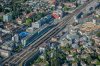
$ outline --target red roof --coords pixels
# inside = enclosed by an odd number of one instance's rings
[[[59,15],[53,13],[52,15],[55,19],[59,18]]]
[[[53,0],[53,4],[57,3],[56,2],[56,0]]]
[[[26,15],[27,18],[31,17],[34,13],[35,12],[32,12]]]

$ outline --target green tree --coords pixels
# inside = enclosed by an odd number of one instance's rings
[[[96,36],[99,37],[100,37],[100,32],[97,32]]]
[[[63,9],[64,11],[68,11],[70,8],[66,6],[64,6]]]
[[[29,18],[27,18],[25,23],[26,25],[30,25],[32,22],[33,21]]]
[[[75,2],[77,0],[67,0],[70,2]]]
[[[95,40],[93,39],[91,39],[92,43],[92,46],[94,46],[95,42]]]
[[[0,4],[0,12],[4,11],[3,10],[3,8]]]
[[[55,48],[51,50],[50,49],[48,56],[49,54],[50,66],[62,66],[60,65],[64,63],[66,59],[66,55],[56,47],[56,50]],[[50,57],[51,53],[53,53],[53,57]],[[48,61],[48,60],[47,59],[47,61]],[[55,62],[54,63],[54,61],[55,61]]]
[[[3,21],[3,17],[1,15],[0,20],[1,21]]]

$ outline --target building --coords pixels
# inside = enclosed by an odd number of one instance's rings
[[[82,33],[86,33],[87,34],[95,30],[96,30],[100,29],[100,26],[95,24],[91,22],[87,22],[85,23],[81,26],[80,30]]]
[[[69,66],[67,65],[69,64],[65,63],[61,66]]]
[[[95,25],[100,25],[100,19],[99,15],[96,15],[95,19],[94,17],[93,19],[93,23],[97,24]]]
[[[53,37],[49,43],[48,42],[48,47],[52,48],[50,49],[55,49],[53,48],[58,49],[59,48],[59,44],[60,44],[57,39],[58,38]]]
[[[72,55],[69,55],[65,58],[69,61],[74,61],[74,59]]]
[[[15,24],[10,22],[8,22],[4,24],[4,28],[6,28],[4,30],[8,31],[6,30],[11,31],[14,27],[15,29]]]
[[[53,19],[51,15],[48,15],[44,17],[39,20],[38,23],[41,25],[39,26],[43,26],[45,24],[49,24]]]
[[[100,38],[96,36],[92,36],[92,38],[95,42],[95,45],[100,46]]]
[[[20,35],[16,34],[12,37],[12,41],[17,42],[19,42],[19,36]]]
[[[69,34],[65,37],[69,40],[69,44],[77,44],[79,40],[79,35],[73,34],[74,35]]]
[[[100,15],[100,9],[96,9],[96,14]]]
[[[1,48],[7,50],[12,51],[14,48],[14,42],[12,41],[7,41],[1,45]]]
[[[18,17],[16,20],[16,21],[18,24],[22,24],[23,23],[23,19],[22,19]]]
[[[11,40],[12,35],[10,34],[6,34],[3,32],[1,32],[0,37],[0,41],[3,42]]]
[[[53,11],[52,16],[56,19],[60,19],[60,16],[58,15],[54,12]]]
[[[40,53],[44,53],[46,49],[46,43],[45,43],[43,44],[39,47],[39,49]]]
[[[32,28],[40,28],[41,27],[39,23],[37,22],[33,22],[32,24]]]
[[[0,28],[4,28],[4,23],[2,22],[0,22]]]
[[[15,27],[17,28],[12,28],[10,31],[14,34],[18,34],[26,30],[27,27]]]
[[[27,32],[32,33],[33,33],[34,29],[33,27],[30,27],[26,29]]]
[[[0,32],[0,44],[4,43],[3,42],[3,40],[1,36],[4,34],[1,30]]]
[[[39,28],[45,24],[47,24],[51,23],[53,19],[51,15],[48,15],[42,18],[36,22],[33,22],[32,25],[33,28]]]
[[[12,20],[12,13],[8,13],[4,15],[3,16],[3,20],[4,22],[8,22]]]
[[[70,8],[75,8],[77,6],[73,3],[69,2],[65,3],[64,4],[64,5]]]
[[[36,30],[34,30],[33,33],[28,34],[27,36],[21,39],[21,42],[23,46],[27,46],[28,45],[32,42],[33,42],[33,41],[36,37],[38,35],[38,31]]]
[[[82,4],[86,3],[88,0],[77,0],[77,3]]]
[[[0,56],[1,56],[5,58],[9,57],[10,55],[11,57],[11,52],[7,50],[0,49]]]
[[[34,14],[34,12],[30,12],[29,14],[26,14],[26,18],[32,18]]]
[[[63,17],[63,11],[61,10],[57,10],[52,13],[52,17],[56,19],[59,19]]]
[[[68,40],[65,38],[66,34],[62,36],[59,41],[61,47],[62,46],[63,47],[67,45],[68,44]]]
[[[75,63],[72,63],[72,66],[78,66],[77,62],[73,62]]]
[[[58,0],[48,0],[49,3],[55,5],[57,1]]]

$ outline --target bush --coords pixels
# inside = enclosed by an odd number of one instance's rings
[[[100,37],[100,32],[99,32],[95,35],[98,37]]]

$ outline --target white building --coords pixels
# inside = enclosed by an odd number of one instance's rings
[[[67,43],[68,45],[68,40],[64,37],[66,36],[63,37],[59,40],[60,46],[64,47],[64,45],[65,47]]]
[[[0,49],[0,56],[7,58],[8,57],[12,54],[11,53],[10,51]]]
[[[12,41],[19,42],[19,36],[20,35],[16,34],[12,37]]]
[[[26,29],[27,32],[32,33],[33,33],[34,30],[33,27],[30,27]]]
[[[88,1],[86,0],[77,0],[77,3],[82,4],[86,3]]]
[[[40,26],[39,22],[33,22],[32,24],[32,28],[40,28]]]
[[[3,21],[8,22],[12,20],[12,14],[10,13],[3,15]]]

